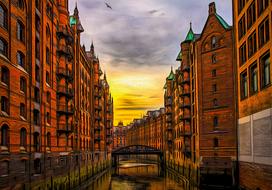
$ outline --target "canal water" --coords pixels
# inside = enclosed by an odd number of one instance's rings
[[[132,163],[126,162],[121,162],[119,167],[107,172],[103,175],[94,181],[87,185],[84,189],[89,190],[197,190],[197,188],[192,187],[188,187],[188,185],[179,178],[175,177],[172,173],[162,173],[159,168],[157,164]]]

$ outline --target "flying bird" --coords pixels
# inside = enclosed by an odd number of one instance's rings
[[[112,8],[109,4],[105,2],[105,5],[108,7],[106,8],[112,9]]]

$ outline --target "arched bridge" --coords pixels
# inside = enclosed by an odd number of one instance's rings
[[[117,162],[119,161],[119,156],[122,155],[158,155],[159,159],[159,163],[160,162],[162,166],[163,164],[163,152],[160,150],[149,146],[143,145],[132,145],[128,146],[122,147],[115,149],[113,152],[112,150],[113,166],[117,166]]]

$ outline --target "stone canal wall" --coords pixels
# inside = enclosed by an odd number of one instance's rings
[[[71,169],[69,172],[57,174],[53,176],[45,178],[30,184],[26,184],[24,188],[27,189],[39,190],[48,189],[61,190],[76,189],[83,185],[88,181],[90,181],[98,176],[111,167],[111,163],[109,160],[106,160],[95,163],[93,164],[95,165],[90,165],[79,168]]]

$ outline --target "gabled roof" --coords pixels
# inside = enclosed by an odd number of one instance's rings
[[[230,27],[226,21],[219,15],[216,13],[215,14],[216,18],[218,19],[220,23],[225,29],[229,29]]]
[[[70,23],[70,26],[75,25],[76,25],[77,21],[75,17],[74,16],[70,16],[70,21],[69,19]]]
[[[181,61],[182,59],[182,51],[180,51],[176,59],[176,61]]]
[[[175,76],[171,67],[171,72],[170,73],[166,79],[169,80],[174,80],[175,78]]]
[[[185,39],[185,41],[193,41],[195,38],[193,31],[191,27],[191,23],[190,26],[190,28]]]

